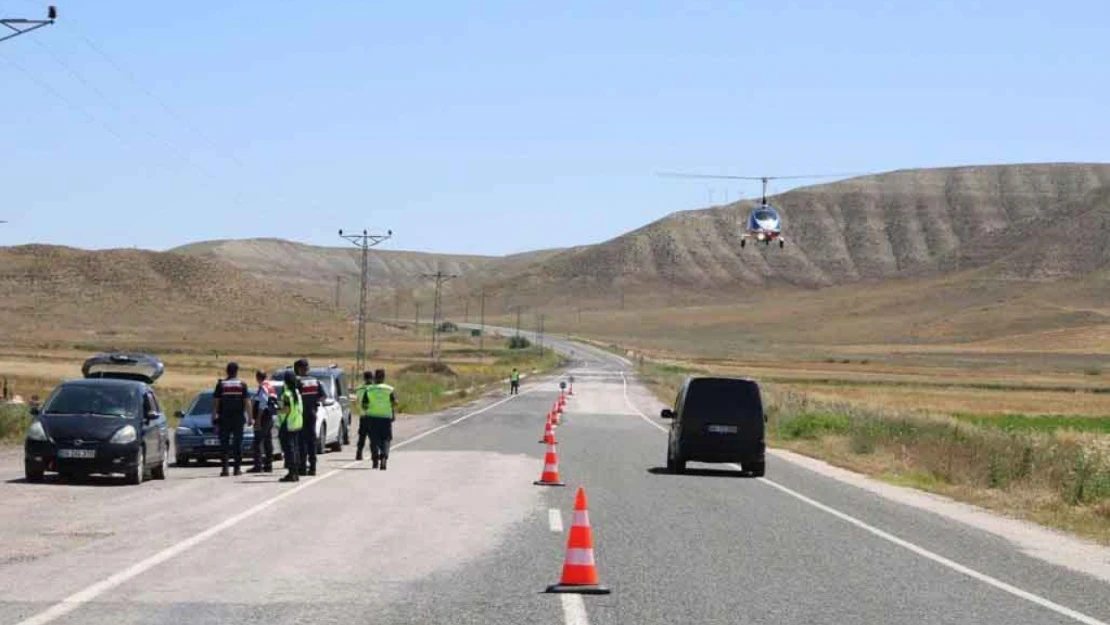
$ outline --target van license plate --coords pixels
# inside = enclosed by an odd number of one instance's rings
[[[737,426],[731,425],[709,425],[707,430],[711,433],[730,434],[734,434],[738,432]]]
[[[96,449],[60,449],[58,452],[58,458],[85,459],[95,458],[96,453]]]
[[[210,447],[215,447],[220,446],[220,440],[217,438],[208,438],[204,440],[204,445]]]

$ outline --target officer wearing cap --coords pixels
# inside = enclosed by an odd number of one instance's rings
[[[327,398],[323,387],[316,378],[310,375],[309,361],[303,357],[294,363],[294,372],[297,377],[298,387],[303,403],[303,427],[300,437],[300,464],[298,472],[301,475],[314,476],[316,472],[317,458],[317,407]]]
[[[224,477],[229,475],[228,467],[230,454],[234,454],[234,475],[241,475],[242,450],[244,429],[249,417],[250,404],[247,384],[238,378],[239,365],[235,362],[229,362],[226,367],[227,378],[218,380],[214,390],[213,411],[212,423],[218,431],[221,448],[222,471],[219,476]]]

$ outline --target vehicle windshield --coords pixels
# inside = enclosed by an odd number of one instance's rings
[[[762,409],[757,387],[749,382],[724,379],[700,379],[692,382],[686,397],[683,418],[698,421],[710,419],[716,422],[733,423],[751,419],[762,419]]]
[[[211,415],[213,404],[213,394],[209,392],[197,394],[185,415]]]
[[[48,401],[42,411],[47,414],[84,414],[100,416],[113,416],[125,418],[132,418],[138,416],[139,408],[136,394],[132,388],[116,386],[73,385],[60,388]]]
[[[773,220],[777,219],[777,215],[774,211],[766,209],[757,209],[754,215],[756,220],[762,221]]]

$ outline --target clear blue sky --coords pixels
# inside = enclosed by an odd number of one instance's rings
[[[58,24],[0,44],[0,217],[0,245],[42,242],[93,248],[135,246],[160,249],[202,239],[267,236],[338,245],[337,228],[395,230],[389,248],[494,254],[602,241],[672,212],[730,198],[758,193],[758,187],[656,178],[656,170],[743,174],[863,171],[973,163],[1110,160],[1108,3],[1103,0],[898,1],[892,0],[703,2],[595,0],[473,2],[83,1],[60,1]],[[0,0],[0,15],[37,18],[45,4],[28,0]]]

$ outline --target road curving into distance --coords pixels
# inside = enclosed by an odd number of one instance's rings
[[[1105,549],[1089,545],[1090,563],[1049,562],[1004,535],[846,481],[777,454],[769,457],[767,479],[743,478],[730,466],[698,465],[681,477],[663,472],[665,439],[658,401],[636,382],[629,362],[603,350],[548,336],[545,345],[572,355],[574,393],[557,433],[562,489],[533,486],[543,467],[542,420],[557,396],[556,378],[526,379],[516,398],[499,391],[463,407],[400,421],[389,472],[379,472],[353,460],[353,448],[321,457],[321,475],[296,485],[278,484],[275,476],[218,477],[218,467],[172,468],[168,480],[130,488],[113,479],[25,484],[17,456],[0,454],[0,625],[40,623],[353,623],[845,623],[1110,623],[1110,579],[1097,564],[1110,562]],[[595,597],[543,594],[543,589],[559,580],[576,486],[588,491],[598,571],[613,594]],[[1056,536],[1065,552],[1075,543]]]

